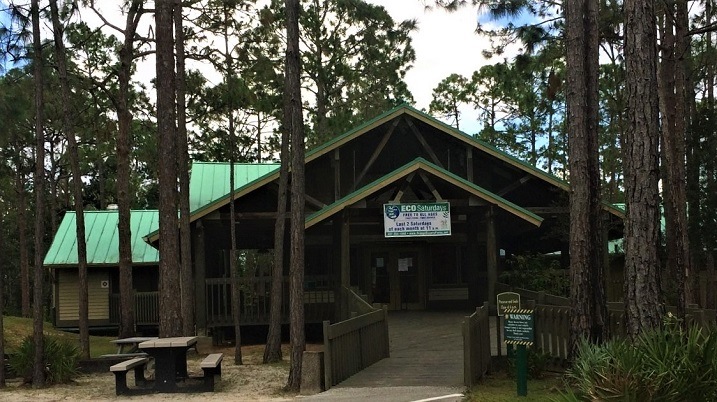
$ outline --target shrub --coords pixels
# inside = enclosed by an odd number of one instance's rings
[[[566,376],[572,392],[557,399],[563,401],[590,400],[659,401],[684,401],[717,400],[717,333],[713,330],[704,332],[695,326],[683,331],[679,325],[668,323],[664,328],[643,333],[634,343],[624,340],[614,340],[601,345],[593,345],[583,341],[579,346],[578,357]]]
[[[568,297],[569,289],[569,277],[566,271],[560,268],[559,262],[554,256],[534,255],[515,255],[506,260],[506,270],[501,273],[499,281],[511,286],[524,288],[536,291],[542,291],[557,296]]]
[[[44,363],[46,384],[64,383],[68,382],[74,378],[78,373],[77,367],[79,358],[79,351],[75,346],[67,342],[51,337],[44,337]],[[14,372],[23,377],[26,382],[31,382],[33,370],[34,356],[34,344],[32,336],[28,336],[24,340],[16,352],[10,358],[9,364]]]

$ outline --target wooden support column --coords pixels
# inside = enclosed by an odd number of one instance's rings
[[[342,287],[350,288],[350,228],[349,211],[345,210],[336,216],[333,222],[334,254],[333,261],[335,266],[338,270],[338,282],[334,287],[335,296],[339,302],[340,309],[338,318],[341,320],[348,318],[349,311],[346,300],[338,300],[348,293],[342,292]]]
[[[495,285],[497,281],[498,253],[498,249],[495,222],[495,211],[494,206],[490,206],[486,215],[486,241],[487,263],[488,289],[488,301],[492,311],[495,305]]]
[[[341,232],[341,285],[345,287],[350,287],[350,226],[349,211],[345,209],[342,213]]]
[[[473,147],[470,145],[466,145],[466,168],[467,170],[466,175],[466,179],[473,184],[474,180],[473,156]]]
[[[207,335],[207,328],[206,305],[206,286],[205,284],[206,272],[205,232],[203,227],[202,220],[197,220],[192,238],[193,247],[192,254],[194,262],[195,305],[196,329],[198,335],[203,336]]]
[[[340,183],[341,179],[340,170],[340,157],[339,148],[335,148],[332,161],[334,172],[334,201],[341,199]]]
[[[466,272],[468,285],[469,301],[469,305],[473,308],[479,305],[481,293],[479,281],[480,276],[479,271],[481,267],[479,256],[479,222],[478,207],[473,207],[467,218],[467,241],[466,254],[463,261],[466,265]]]

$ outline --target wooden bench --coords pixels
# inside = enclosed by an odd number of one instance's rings
[[[126,376],[128,371],[133,369],[135,374],[135,385],[142,386],[146,384],[146,381],[144,375],[144,369],[149,360],[149,357],[137,357],[114,365],[110,367],[110,371],[115,375],[116,385],[116,395],[125,395],[130,393],[127,384]]]
[[[204,387],[206,391],[213,391],[215,383],[215,376],[221,377],[221,363],[223,359],[223,353],[215,353],[209,355],[201,362],[200,366],[204,373]]]

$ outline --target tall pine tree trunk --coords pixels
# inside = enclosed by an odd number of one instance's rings
[[[235,210],[235,172],[234,167],[236,151],[235,124],[234,112],[237,102],[234,86],[234,67],[229,42],[229,25],[232,17],[230,13],[231,9],[230,4],[223,2],[223,12],[224,22],[223,27],[225,63],[226,97],[228,112],[228,116],[229,168],[229,188],[230,228],[230,255],[229,266],[231,282],[231,308],[233,320],[235,337],[235,349],[234,362],[237,366],[242,364],[241,341],[241,293],[237,263],[236,217]]]
[[[281,311],[283,295],[284,251],[287,209],[287,195],[289,172],[290,156],[289,147],[290,135],[288,126],[284,125],[282,132],[280,159],[279,185],[277,199],[277,212],[274,231],[274,253],[273,260],[269,326],[266,345],[263,358],[264,363],[278,362],[282,360],[281,341],[281,330],[282,318]],[[291,104],[285,100],[284,107],[284,115],[288,116],[291,112],[287,109]]]
[[[5,286],[4,282],[6,262],[4,258],[0,258],[0,312],[5,312],[4,291]],[[5,347],[4,336],[0,336],[0,354],[3,358],[3,364],[0,364],[0,389],[5,388],[6,384],[6,373],[4,361],[5,351]],[[4,334],[4,324],[3,320],[4,314],[0,314],[0,334]],[[2,219],[4,214],[0,210],[0,224],[3,227],[7,227],[7,223]],[[4,243],[3,232],[0,230],[0,249],[3,249]]]
[[[34,181],[35,203],[34,264],[33,297],[33,338],[34,350],[32,384],[33,388],[39,388],[45,386],[44,359],[43,352],[44,348],[43,329],[44,320],[43,313],[43,296],[44,274],[43,264],[44,250],[44,240],[45,176],[44,162],[45,158],[44,112],[42,48],[40,30],[39,0],[32,0],[31,5],[32,32],[33,42],[33,66],[36,146],[35,153],[35,170]]]
[[[131,235],[130,184],[130,150],[132,118],[128,103],[134,48],[134,38],[143,7],[141,0],[133,0],[129,6],[126,18],[123,47],[119,50],[120,65],[118,73],[119,91],[116,102],[119,124],[119,129],[116,141],[117,153],[117,178],[116,183],[118,207],[119,261],[120,313],[119,338],[132,337],[135,333],[135,309],[132,264]]]
[[[660,303],[658,244],[659,239],[658,158],[658,141],[659,135],[656,69],[656,41],[655,30],[656,24],[654,3],[637,0],[626,0],[624,4],[625,20],[625,52],[627,107],[627,126],[624,150],[625,194],[627,209],[625,228],[625,300],[627,331],[632,338],[646,330],[657,327],[661,323],[662,314]]]
[[[31,315],[31,307],[30,298],[31,294],[30,287],[30,280],[27,229],[27,193],[25,187],[24,172],[24,168],[19,151],[16,157],[16,190],[17,194],[18,234],[18,242],[20,262],[21,306],[22,317],[29,318]]]
[[[568,91],[566,97],[568,116],[568,136],[571,192],[570,197],[570,243],[571,311],[570,354],[575,357],[580,339],[584,338],[597,343],[602,342],[606,335],[605,317],[607,313],[604,286],[600,223],[602,213],[600,203],[600,177],[598,157],[598,2],[594,0],[578,0],[566,3],[566,30],[567,68]]]
[[[160,260],[159,269],[160,274],[159,283],[159,310],[160,314],[159,335],[163,337],[179,336],[182,332],[180,285],[178,250],[177,189],[177,154],[175,120],[175,98],[174,75],[173,8],[174,0],[157,0],[156,5],[156,69],[158,142],[159,146],[159,226],[160,230],[159,245]]]
[[[291,344],[290,359],[290,368],[287,389],[293,391],[299,391],[301,382],[302,359],[305,348],[304,311],[304,213],[305,209],[304,198],[305,194],[304,179],[304,139],[300,82],[300,72],[299,25],[298,20],[300,8],[299,0],[285,0],[286,14],[287,43],[285,77],[285,103],[285,126],[291,136],[291,237],[291,257],[289,277],[290,285],[290,340]]]
[[[78,314],[80,345],[80,354],[83,359],[90,359],[89,329],[89,303],[87,269],[87,256],[84,217],[84,204],[82,190],[82,178],[79,159],[79,150],[73,126],[71,122],[72,116],[69,82],[62,26],[60,20],[57,0],[51,0],[50,3],[54,42],[54,51],[60,84],[63,113],[63,127],[68,143],[73,186],[72,191],[74,200],[76,219],[77,253],[78,262],[79,298]]]
[[[174,14],[176,57],[176,88],[177,110],[177,141],[179,185],[180,231],[181,275],[183,332],[187,336],[195,334],[194,311],[195,302],[193,281],[192,266],[189,197],[189,165],[188,142],[186,123],[185,76],[185,54],[182,9],[181,0],[176,0]]]

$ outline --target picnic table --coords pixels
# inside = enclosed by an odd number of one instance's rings
[[[160,392],[177,392],[178,388],[178,382],[188,378],[186,356],[187,350],[194,346],[197,342],[197,337],[175,337],[171,338],[158,338],[144,341],[138,344],[138,348],[155,359],[155,373],[154,390]]]
[[[113,354],[108,354],[102,355],[99,357],[129,357],[146,356],[146,353],[139,351],[138,345],[142,342],[157,339],[157,337],[131,337],[127,338],[122,338],[109,341],[117,346],[117,352]]]

